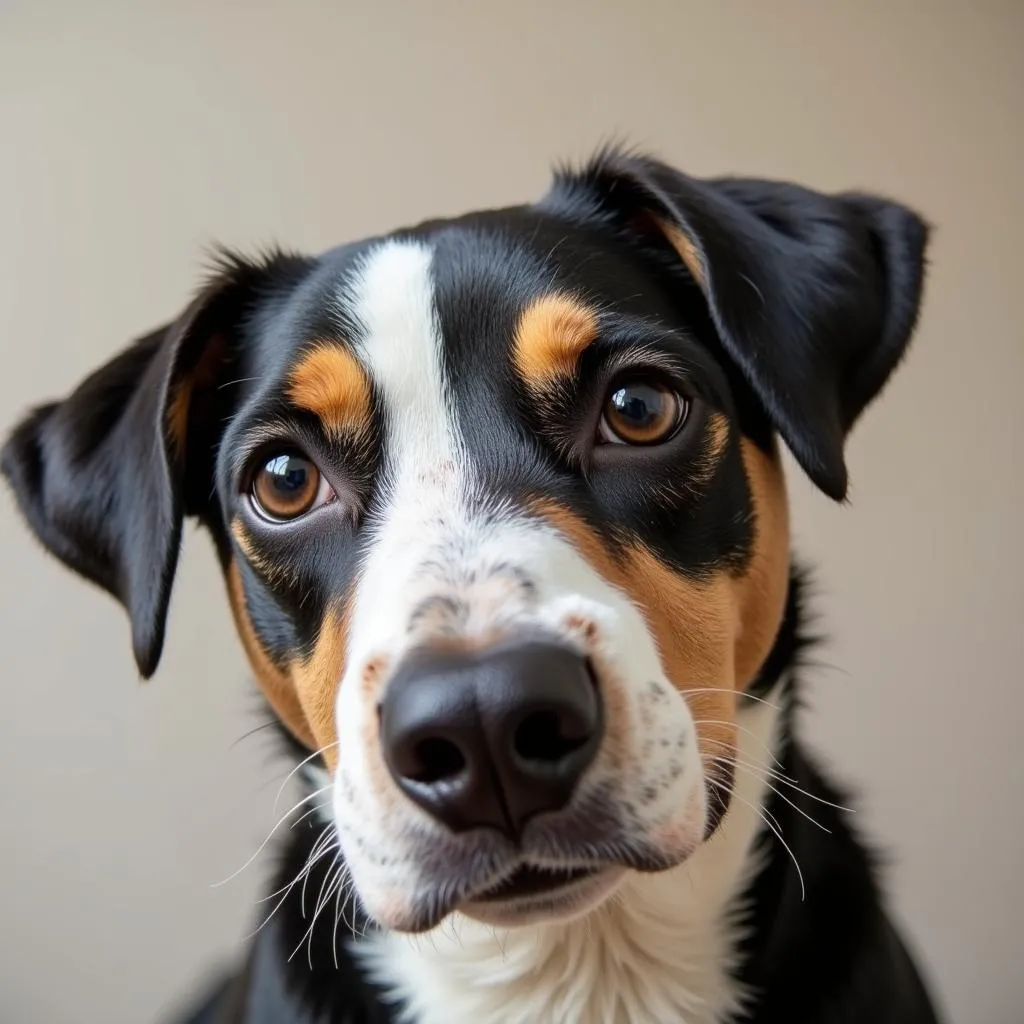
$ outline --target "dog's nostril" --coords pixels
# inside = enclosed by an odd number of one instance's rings
[[[413,781],[430,784],[450,778],[460,773],[466,766],[466,758],[456,744],[444,738],[427,738],[417,743],[415,749],[417,766],[415,771],[405,776]]]
[[[585,744],[590,732],[585,728],[573,728],[573,723],[565,720],[554,711],[538,711],[525,718],[516,728],[513,743],[515,754],[524,761],[555,764]]]

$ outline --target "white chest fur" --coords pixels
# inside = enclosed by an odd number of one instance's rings
[[[583,918],[565,923],[499,931],[457,914],[431,933],[414,937],[392,934],[358,944],[358,953],[376,980],[405,1008],[401,1019],[412,1024],[621,1024],[719,1024],[740,1007],[743,997],[730,973],[741,928],[734,902],[756,868],[752,847],[762,823],[760,811],[766,790],[765,766],[774,747],[777,712],[760,703],[742,713],[736,784],[730,809],[715,836],[679,868],[655,875],[632,874],[613,899]]]

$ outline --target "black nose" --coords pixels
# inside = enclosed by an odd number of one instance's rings
[[[599,746],[602,726],[602,703],[585,659],[567,648],[547,641],[513,642],[478,652],[420,649],[403,661],[387,688],[381,708],[381,736],[386,763],[399,786],[414,801],[454,831],[491,826],[515,839],[532,816],[564,807]]]

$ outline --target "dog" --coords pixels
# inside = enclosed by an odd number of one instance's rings
[[[30,528],[55,556],[124,603],[140,675],[157,669],[184,517],[195,517],[214,539],[237,629],[257,682],[307,781],[306,822],[285,845],[268,917],[239,972],[218,988],[194,1020],[255,1024],[404,1021],[425,1024],[607,1022],[924,1024],[938,1020],[926,983],[886,912],[872,855],[850,826],[840,794],[795,735],[798,675],[809,642],[804,575],[792,555],[780,441],[819,490],[838,502],[847,495],[846,436],[905,354],[921,304],[928,227],[914,211],[873,194],[826,195],[791,184],[734,178],[695,179],[645,155],[606,149],[582,166],[559,170],[539,203],[433,221],[309,258],[276,250],[254,260],[223,253],[211,279],[176,321],[142,338],[59,401],[29,413],[4,446],[1,465]]]

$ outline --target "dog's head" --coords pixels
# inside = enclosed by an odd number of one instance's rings
[[[198,516],[216,540],[238,629],[259,684],[278,717],[333,773],[333,819],[355,886],[370,914],[394,929],[426,929],[456,907],[488,921],[511,923],[578,913],[608,896],[626,870],[660,870],[683,862],[715,829],[730,800],[738,702],[757,679],[780,629],[789,578],[788,509],[775,437],[780,435],[811,479],[835,500],[846,494],[845,436],[902,356],[919,307],[926,228],[908,209],[867,195],[826,196],[789,185],[747,180],[697,181],[650,160],[608,154],[578,173],[563,173],[540,204],[435,222],[308,259],[277,255],[256,264],[231,259],[177,322],[135,343],[61,402],[38,409],[11,436],[2,463],[30,524],[48,549],[126,604],[139,668],[148,677],[159,659],[183,516]]]

